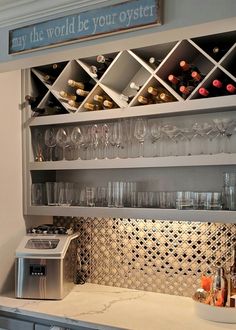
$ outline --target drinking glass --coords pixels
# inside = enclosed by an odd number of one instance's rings
[[[102,153],[101,151],[102,155],[101,158],[107,159],[108,158],[108,154],[109,138],[109,132],[110,128],[109,127],[106,123],[102,125],[101,130],[101,139]]]
[[[80,127],[77,126],[73,128],[70,135],[70,139],[75,148],[78,152],[78,157],[75,158],[79,159],[81,158],[80,155],[80,149],[81,145],[83,142],[83,135],[81,130]]]
[[[152,138],[152,143],[154,147],[153,156],[156,157],[160,156],[160,151],[158,147],[159,144],[162,136],[161,132],[161,128],[157,123],[153,123],[150,130]]]
[[[85,188],[86,200],[86,205],[90,207],[94,207],[95,205],[95,194],[96,190],[95,187],[87,187]]]
[[[147,133],[147,127],[146,120],[142,118],[138,118],[135,123],[134,131],[134,135],[137,140],[138,140],[139,144],[139,157],[144,157],[144,145],[145,137]]]
[[[51,127],[47,129],[46,130],[44,134],[44,140],[45,144],[49,149],[49,161],[52,161],[52,153],[53,149],[56,145],[56,132],[55,128]]]
[[[74,184],[70,182],[59,182],[58,185],[58,205],[63,206],[68,206],[72,205],[72,204],[74,197]]]
[[[47,205],[54,206],[58,205],[58,182],[46,182],[46,189]]]
[[[120,158],[120,150],[123,137],[123,135],[122,124],[120,120],[118,121],[113,123],[112,130],[111,129],[110,139],[112,144],[115,148],[114,153],[114,158]]]
[[[56,144],[60,147],[62,148],[63,152],[62,160],[65,160],[65,149],[68,145],[69,146],[70,141],[70,137],[69,132],[67,128],[59,128],[56,134]]]
[[[31,186],[31,205],[44,205],[44,193],[45,185],[42,183],[33,183]]]

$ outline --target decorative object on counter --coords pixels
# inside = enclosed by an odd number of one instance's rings
[[[236,307],[235,303],[236,301],[236,245],[235,243],[232,249],[232,262],[230,267],[229,276],[229,299],[230,299],[229,303],[231,307]]]

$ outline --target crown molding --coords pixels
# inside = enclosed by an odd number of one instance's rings
[[[91,7],[102,6],[108,5],[124,1],[100,0],[79,0],[75,1],[69,0],[39,0],[41,1],[33,0],[0,0],[0,28],[7,27],[15,28],[15,26],[18,27],[24,24],[30,24],[36,21],[43,21],[41,20],[50,16],[60,16],[61,14],[65,14],[65,12],[72,12],[72,14],[75,9],[78,13],[79,10],[84,11],[91,9]]]

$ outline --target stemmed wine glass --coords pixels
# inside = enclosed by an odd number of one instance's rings
[[[103,124],[101,128],[101,142],[103,151],[102,154],[102,158],[108,159],[106,158],[108,158],[108,154],[109,138],[109,126],[107,124]]]
[[[179,131],[178,127],[172,124],[164,124],[161,129],[167,138],[165,148],[167,149],[166,156],[174,156],[178,155],[178,150],[177,146],[178,140]]]
[[[63,152],[62,160],[65,160],[65,149],[70,143],[70,136],[67,128],[59,128],[56,134],[56,144],[60,147],[62,148]]]
[[[142,118],[138,118],[135,123],[134,131],[134,135],[137,140],[138,140],[139,144],[139,157],[143,157],[144,155],[144,149],[143,144],[144,146],[145,137],[147,133],[147,127],[146,120]]]
[[[77,152],[78,150],[78,155],[77,159],[81,159],[80,154],[80,149],[81,145],[83,142],[83,135],[81,130],[80,127],[77,126],[73,128],[71,132],[70,137],[71,141],[74,146],[76,150]]]
[[[90,139],[91,153],[91,159],[98,159],[97,154],[98,147],[99,143],[99,126],[97,124],[93,124],[95,125],[92,125],[89,131],[90,135]]]
[[[55,128],[51,127],[47,129],[46,130],[44,134],[44,140],[45,144],[49,149],[49,161],[52,161],[52,153],[53,149],[56,145],[56,132]]]
[[[154,152],[153,156],[156,157],[160,156],[160,154],[158,148],[158,142],[161,138],[161,128],[157,123],[153,123],[150,130],[152,138],[152,143],[154,146]]]
[[[114,122],[110,135],[110,141],[113,146],[116,147],[116,152],[115,150],[116,155],[114,155],[115,158],[119,158],[120,156],[120,150],[123,137],[122,133],[122,124],[120,120],[116,122]]]

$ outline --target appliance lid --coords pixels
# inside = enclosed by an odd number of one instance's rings
[[[54,259],[58,258],[63,259],[71,241],[79,236],[76,233],[71,235],[49,235],[29,234],[23,237],[23,238],[16,250],[16,257],[35,258],[43,258]]]
[[[28,240],[25,246],[25,248],[30,249],[55,249],[57,247],[60,240],[58,239],[45,239],[33,238]]]

